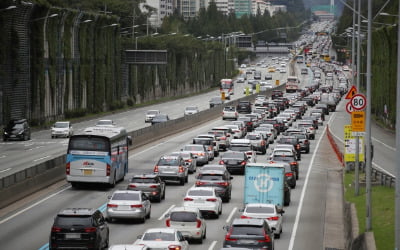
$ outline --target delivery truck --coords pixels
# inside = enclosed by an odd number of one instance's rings
[[[288,205],[288,201],[284,199],[285,191],[285,171],[284,166],[280,163],[251,163],[246,165],[245,172],[244,195],[244,204],[255,203],[261,203],[274,204],[279,207],[283,207],[284,205]],[[289,197],[290,200],[290,194]]]

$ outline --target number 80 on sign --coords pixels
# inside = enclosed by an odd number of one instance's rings
[[[363,110],[365,108],[366,104],[366,97],[364,95],[360,94],[357,94],[353,96],[350,101],[351,107],[355,110]]]

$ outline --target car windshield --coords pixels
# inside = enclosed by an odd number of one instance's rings
[[[234,152],[227,152],[223,154],[222,158],[226,158],[239,159],[244,159],[245,157],[244,158],[244,153]]]
[[[172,212],[170,216],[170,220],[172,221],[183,222],[195,222],[197,219],[197,214],[192,212]]]
[[[231,235],[264,235],[264,230],[261,229],[264,229],[260,226],[252,225],[253,226],[243,225],[234,225],[232,228]]]
[[[172,157],[163,157],[158,161],[157,165],[162,166],[177,166],[179,165],[179,161],[178,158]]]
[[[140,200],[139,195],[139,193],[116,193],[112,196],[111,200],[127,200],[125,201],[132,200]]]
[[[200,174],[198,177],[198,179],[205,180],[213,180],[211,181],[218,180],[223,180],[223,176],[222,175],[212,174]]]
[[[251,206],[246,208],[245,212],[250,213],[274,213],[274,208],[272,207],[253,207]]]
[[[174,233],[158,232],[148,232],[150,233],[145,233],[143,237],[143,240],[152,241],[175,241],[175,235]]]
[[[212,102],[221,102],[221,101],[220,97],[215,97],[210,100]]]
[[[14,129],[23,129],[24,127],[23,123],[18,123],[14,124],[11,126],[10,127]]]
[[[69,123],[63,122],[56,122],[54,125],[55,128],[68,128],[69,127]]]
[[[222,131],[211,131],[207,133],[214,135],[215,135],[219,137],[225,136],[224,132]]]
[[[213,196],[213,192],[209,190],[190,190],[188,193],[189,196]]]
[[[157,115],[159,112],[156,110],[150,110],[149,112],[148,110],[146,114],[149,115]]]
[[[157,183],[157,181],[153,178],[132,178],[131,182],[134,183]]]

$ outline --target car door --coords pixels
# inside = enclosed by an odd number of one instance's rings
[[[180,231],[177,231],[177,239],[182,246],[182,250],[189,250],[189,245],[188,243],[183,236]]]
[[[150,213],[151,205],[150,201],[148,197],[145,193],[141,193],[141,201],[143,205],[145,208],[145,213],[146,215]]]

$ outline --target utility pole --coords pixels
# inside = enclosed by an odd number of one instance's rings
[[[398,29],[397,52],[398,52],[397,57],[397,80],[396,103],[397,101],[396,110],[396,174],[395,195],[395,250],[400,250],[400,179],[400,139],[400,100],[400,43],[399,45],[400,39],[400,24],[397,25]],[[398,6],[399,10],[398,11],[398,18],[400,18],[400,6]]]

